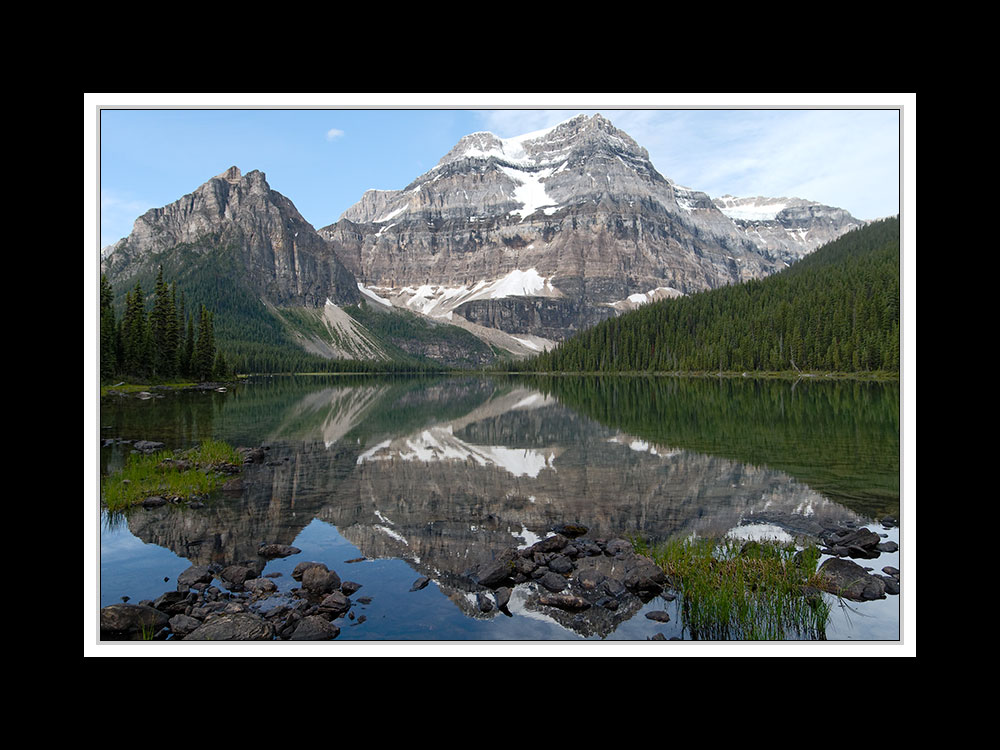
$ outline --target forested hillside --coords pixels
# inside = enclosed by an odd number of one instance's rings
[[[879,221],[848,233],[781,272],[767,278],[646,305],[637,310],[603,322],[571,338],[550,351],[516,365],[510,369],[540,372],[639,372],[770,371],[899,372],[900,360],[900,262],[899,217]]]
[[[399,359],[391,362],[329,359],[306,352],[293,339],[284,322],[247,290],[226,249],[214,253],[211,264],[177,257],[187,249],[183,247],[155,269],[155,276],[139,272],[130,280],[131,286],[117,289],[102,275],[100,300],[100,374],[103,382],[126,379],[162,383],[176,378],[204,380],[221,379],[235,374],[293,372],[425,372],[441,370],[438,364],[399,352]]]

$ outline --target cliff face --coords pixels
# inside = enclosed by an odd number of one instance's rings
[[[853,229],[861,227],[864,223],[842,209],[796,198],[738,198],[727,195],[713,201],[719,210],[730,218],[739,232],[759,247],[762,253],[778,259],[786,263],[791,263]]]
[[[256,170],[243,175],[238,168],[232,167],[181,199],[161,208],[151,209],[136,220],[130,235],[112,246],[102,262],[102,272],[117,281],[126,280],[146,262],[182,247],[200,254],[223,248],[234,248],[243,280],[264,300],[274,305],[320,307],[328,300],[346,304],[360,299],[355,279],[311,225],[304,220],[290,200],[270,188],[263,173]]]
[[[318,230],[365,287],[394,304],[437,317],[456,317],[512,333],[556,340],[650,299],[690,293],[765,276],[783,268],[796,233],[782,230],[783,244],[740,227],[704,193],[679,186],[655,171],[646,150],[600,115],[577,117],[550,129],[507,140],[486,132],[467,135],[433,168],[400,191],[369,191],[335,223]],[[800,218],[790,207],[787,219],[792,225]]]

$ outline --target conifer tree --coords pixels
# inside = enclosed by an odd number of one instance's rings
[[[149,359],[149,343],[148,324],[145,309],[144,295],[140,284],[137,280],[134,290],[126,295],[126,307],[122,323],[123,369],[126,374],[133,376],[143,376],[148,373]]]
[[[113,305],[113,295],[111,287],[105,275],[102,274],[100,284],[100,378],[104,381],[108,381],[113,378],[118,369],[117,330]]]
[[[193,315],[188,315],[187,326],[183,349],[180,356],[180,371],[183,376],[188,377],[192,377],[193,373],[194,353],[196,338],[194,319]]]
[[[153,306],[149,320],[151,355],[151,368],[153,376],[162,377],[170,377],[174,375],[174,370],[176,354],[175,343],[171,341],[172,337],[171,331],[173,326],[175,313],[169,289],[163,279],[163,268],[161,264],[155,284]]]
[[[215,349],[213,327],[213,314],[202,305],[200,311],[198,333],[194,349],[192,367],[194,376],[201,380],[211,380],[213,375],[213,369],[215,357]]]

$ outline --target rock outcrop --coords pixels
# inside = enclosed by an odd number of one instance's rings
[[[212,254],[218,256],[208,261],[216,273],[236,273],[258,297],[275,306],[322,307],[328,299],[338,304],[351,304],[361,299],[356,281],[310,224],[301,215],[289,199],[270,188],[263,173],[255,170],[244,175],[235,165],[172,204],[149,210],[135,221],[132,232],[109,249],[102,262],[102,271],[115,282],[125,281],[149,263],[159,263],[169,256],[178,266],[188,268]]]

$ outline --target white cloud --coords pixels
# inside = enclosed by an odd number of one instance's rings
[[[344,131],[336,128],[332,128],[326,132],[326,138],[328,141],[332,141],[345,135]]]

